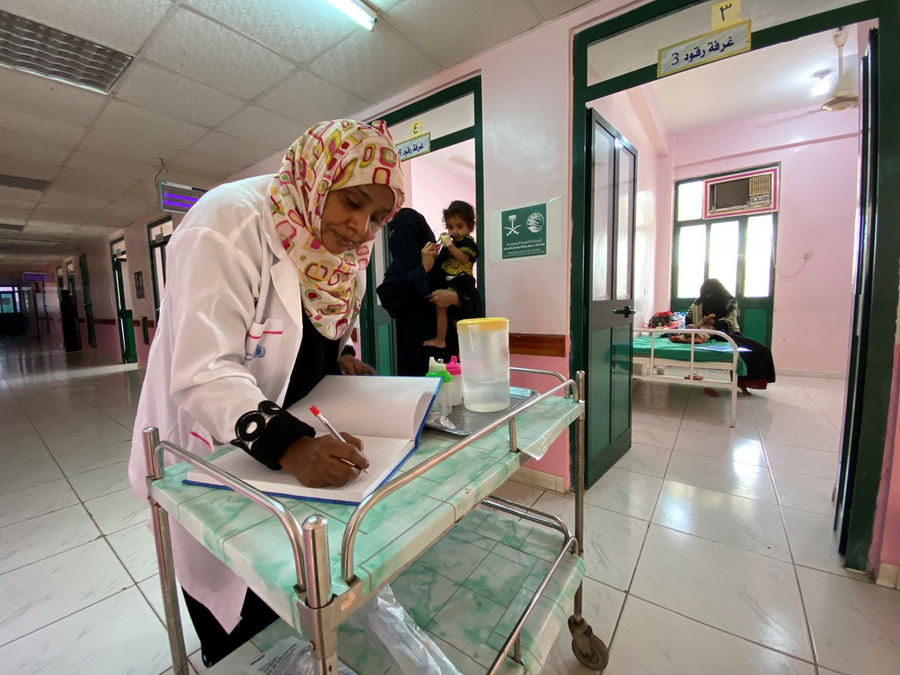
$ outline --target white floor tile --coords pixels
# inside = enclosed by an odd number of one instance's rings
[[[165,612],[163,604],[161,588],[158,575],[155,575],[137,585],[152,607],[163,626],[165,626]],[[200,643],[188,612],[180,586],[178,586],[177,591],[179,602],[179,611],[184,633],[185,648],[189,655],[200,649]]]
[[[647,529],[648,522],[585,504],[585,551],[586,573],[588,577],[621,590],[628,590]],[[574,528],[574,499],[548,492],[539,499],[534,507],[564,520],[570,528]]]
[[[642,395],[638,393],[633,395],[632,403],[635,411],[639,411],[651,414],[665,414],[665,412],[676,413],[680,414],[684,412],[686,401],[670,399],[667,397],[662,396]]]
[[[661,411],[647,412],[645,408],[640,410],[634,409],[632,416],[632,424],[638,423],[655,427],[660,427],[669,429],[674,432],[677,432],[681,425],[681,412]]]
[[[679,452],[673,452],[666,475],[667,480],[734,495],[773,503],[777,503],[774,488],[768,471],[765,467]]]
[[[154,675],[163,671],[171,662],[166,634],[150,607],[137,588],[132,587],[0,648],[0,658],[4,673],[28,675],[35,673],[65,673],[69,675],[120,675],[124,673],[145,673]]]
[[[673,449],[677,434],[673,428],[660,427],[641,423],[632,423],[632,442],[634,443],[667,449]]]
[[[672,451],[667,449],[633,443],[631,447],[619,461],[615,464],[615,468],[631,471],[660,478],[664,477]]]
[[[110,535],[106,538],[110,545],[135,581],[141,582],[159,573],[154,539],[152,532],[145,521]]]
[[[795,564],[837,574],[853,577],[859,577],[863,574],[844,568],[838,549],[839,537],[833,529],[834,514],[827,515],[785,507],[781,507]]]
[[[624,593],[587,578],[584,580],[583,615],[591,626],[593,633],[603,640],[609,645],[625,599]],[[572,640],[568,627],[564,624],[559,633],[542,672],[551,674],[578,673],[585,675],[595,672],[581,666],[573,654],[571,646]]]
[[[119,444],[131,440],[131,432],[120,425],[116,424],[116,428],[107,432],[96,434],[87,433],[70,437],[63,440],[47,443],[47,447],[55,457],[60,458],[70,455],[80,454],[98,447],[104,447]]]
[[[80,503],[48,514],[0,528],[0,574],[4,573],[82,545],[100,537],[100,533]]]
[[[798,660],[712,628],[631,596],[626,603],[613,645],[610,664],[604,673],[608,675],[674,675],[727,673],[731,675],[815,675],[815,667],[811,664]]]
[[[717,416],[694,413],[686,413],[681,423],[681,429],[704,432],[710,434],[716,434],[739,438],[748,438],[759,441],[758,427],[754,418],[738,417],[734,429],[730,425],[730,415]]]
[[[812,428],[804,429],[779,425],[760,426],[761,436],[765,444],[771,443],[812,449],[831,452],[838,452],[840,448],[840,433],[830,426],[813,429]]]
[[[52,460],[52,456],[39,438],[37,440],[19,441],[5,441],[0,451],[0,472],[11,472],[27,466]]]
[[[131,449],[130,441],[121,441],[108,445],[100,445],[57,457],[57,461],[65,474],[71,476],[116,464],[128,461]]]
[[[499,497],[527,506],[532,506],[540,497],[544,492],[544,490],[512,481],[508,481],[502,485],[500,489],[496,490],[493,494]]]
[[[835,478],[829,479],[783,471],[772,470],[779,502],[783,506],[804,510],[827,515],[834,513],[834,506],[831,501],[831,496],[835,482]]]
[[[616,468],[612,468],[600,478],[596,484],[586,491],[584,500],[588,504],[645,520],[650,520],[659,492],[662,479]]]
[[[679,432],[674,448],[677,451],[760,466],[766,466],[765,456],[762,449],[762,443],[757,439],[748,438],[727,434],[715,434],[683,428]]]
[[[128,472],[128,462],[126,461],[70,476],[69,481],[81,500],[88,501],[129,487]]]
[[[896,590],[882,588],[869,583],[799,567],[798,573],[819,663],[826,667],[852,675],[888,675],[896,672],[900,658],[900,595]]]
[[[104,540],[98,540],[0,576],[0,645],[9,642],[98,602],[132,585],[132,581]]]
[[[42,461],[29,464],[10,470],[0,472],[0,495],[5,494],[59,480],[65,478],[56,463],[51,457]]]
[[[780,510],[777,505],[672,482],[665,481],[653,519],[654,523],[716,542],[790,562],[791,558]]]
[[[12,524],[59,510],[78,503],[78,498],[64,479],[52,482],[0,496],[0,527]]]
[[[126,489],[86,502],[84,506],[94,519],[103,534],[109,535],[139,523],[145,522],[149,515],[149,508],[146,502],[139,500],[130,489]]]
[[[633,595],[729,633],[800,658],[812,660],[812,652],[807,635],[805,618],[793,566],[784,562],[708,541],[697,537],[652,525],[636,573],[631,591]]]
[[[835,452],[827,452],[772,443],[766,443],[765,450],[770,466],[773,470],[786,471],[835,480],[838,475],[840,455]]]
[[[120,435],[123,431],[129,436],[131,431],[97,410],[98,417],[85,420],[81,415],[76,419],[47,428],[37,427],[42,439],[49,445],[56,444],[64,445],[67,441],[87,435],[95,437]]]

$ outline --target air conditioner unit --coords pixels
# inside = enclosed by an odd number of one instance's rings
[[[778,211],[780,179],[780,164],[767,167],[736,172],[704,180],[704,219],[711,219],[739,215],[746,215]]]

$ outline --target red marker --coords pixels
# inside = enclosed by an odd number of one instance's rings
[[[310,411],[322,424],[334,439],[343,443],[347,443],[347,442],[328,421],[320,411],[317,406],[311,406]],[[366,468],[362,470],[367,474],[370,473]],[[345,462],[354,466],[351,462],[344,460]],[[360,449],[361,455],[363,451]]]

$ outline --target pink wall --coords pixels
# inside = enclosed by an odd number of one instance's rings
[[[782,165],[781,206],[778,217],[777,265],[781,273],[776,276],[773,351],[777,368],[839,374],[846,373],[853,276],[854,234],[856,228],[858,155],[857,111],[803,115],[798,111],[723,124],[675,135],[675,181],[779,161]],[[671,242],[658,249],[660,271],[670,276]],[[814,342],[809,340],[811,327],[823,328]],[[814,254],[799,274],[805,251]]]
[[[422,214],[437,236],[444,231],[442,213],[452,200],[460,199],[475,206],[476,189],[474,171],[468,180],[425,162],[421,159],[413,159],[405,164],[413,164],[411,175],[411,196],[406,203]]]
[[[898,408],[900,408],[900,345],[895,345],[894,354],[894,362],[888,424],[876,515],[873,531],[873,540],[870,552],[870,561],[877,573],[882,564],[900,566],[900,434],[898,434]]]

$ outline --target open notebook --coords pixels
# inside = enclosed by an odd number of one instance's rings
[[[274,496],[352,504],[357,504],[388,480],[417,447],[420,434],[441,382],[440,378],[326,376],[307,397],[288,408],[289,412],[314,428],[318,435],[327,435],[327,431],[308,409],[314,404],[338,431],[352,434],[363,441],[365,455],[370,462],[369,473],[364,473],[343,487],[312,488],[303,486],[293,475],[281,470],[273,471],[258,462],[241,449],[235,449],[212,463],[260,490]],[[221,484],[210,476],[196,469],[187,474],[185,483],[223,488]]]

